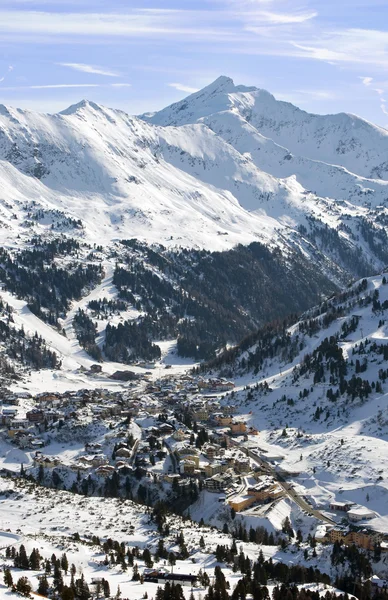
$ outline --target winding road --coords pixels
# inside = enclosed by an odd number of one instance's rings
[[[333,525],[337,524],[331,519],[318,510],[313,508],[302,496],[297,493],[291,484],[287,482],[283,476],[269,463],[260,458],[256,453],[246,448],[244,450],[249,457],[263,470],[274,478],[282,488],[287,496],[301,508],[306,513],[327,524]]]

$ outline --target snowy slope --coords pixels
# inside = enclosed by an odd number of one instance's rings
[[[311,158],[311,154],[294,153],[265,136],[253,124],[238,113],[231,110],[214,114],[199,120],[207,125],[210,129],[223,138],[254,164],[275,177],[284,178],[295,175],[299,183],[306,189],[319,196],[351,201],[357,205],[367,200],[375,204],[384,203],[387,197],[387,182],[383,180],[366,178],[356,174],[343,166],[339,160],[334,164]],[[351,169],[355,169],[356,165],[352,162]]]
[[[388,287],[386,274],[367,279],[361,289],[360,282],[318,308],[308,312],[303,319],[288,329],[291,354],[285,349],[272,350],[275,356],[266,358],[255,375],[247,363],[257,353],[257,343],[239,353],[235,361],[223,367],[224,373],[237,375],[238,389],[237,396],[241,411],[261,433],[256,443],[263,454],[283,456],[280,467],[292,472],[300,472],[300,477],[294,481],[312,503],[328,511],[330,501],[349,501],[364,506],[375,512],[376,517],[369,523],[380,531],[388,531],[388,496],[386,455],[388,448],[388,393],[385,372],[388,364],[384,354],[384,347],[388,348]],[[367,394],[351,393],[349,386],[343,391],[331,350],[327,355],[322,343],[329,338],[336,341],[346,367],[345,378],[350,385],[356,380],[369,383],[371,387]],[[314,357],[323,368],[322,374],[318,376]],[[263,388],[262,384],[268,384],[269,389]]]
[[[219,190],[213,182],[205,183],[168,163],[161,155],[159,135],[157,129],[123,113],[102,108],[92,103],[84,102],[59,115],[42,115],[30,112],[3,108],[0,114],[0,200],[6,208],[17,210],[34,200],[43,209],[60,210],[84,223],[86,239],[104,244],[120,237],[137,237],[152,242],[167,242],[171,245],[198,246],[220,249],[259,238],[269,239],[279,223],[249,213],[241,207],[237,199],[223,187]],[[265,174],[259,179],[256,174],[237,166],[251,186],[279,189],[280,184]],[[236,152],[221,140],[218,145],[225,145],[225,154],[232,153],[228,165],[236,161]],[[199,133],[198,145],[207,145]],[[4,211],[4,221],[8,221],[8,215]]]
[[[156,525],[142,507],[128,500],[96,497],[86,497],[65,491],[36,487],[27,484],[23,481],[0,479],[0,520],[4,531],[0,531],[0,540],[7,546],[15,546],[18,551],[22,543],[25,547],[28,555],[37,547],[41,556],[50,560],[52,555],[61,556],[66,553],[69,565],[74,564],[77,570],[76,578],[83,574],[91,589],[93,578],[105,578],[110,584],[111,597],[115,597],[118,585],[122,596],[131,600],[156,597],[157,584],[132,580],[133,568],[129,566],[124,570],[120,564],[105,563],[105,553],[102,547],[92,542],[92,536],[98,536],[102,545],[108,538],[123,543],[126,550],[137,547],[140,551],[135,561],[141,574],[146,570],[141,551],[147,547],[154,555],[160,538]],[[188,519],[184,520],[176,515],[168,515],[166,521],[169,526],[169,533],[162,537],[166,550],[178,553],[177,536],[183,533],[189,556],[185,560],[178,559],[173,568],[174,573],[198,574],[200,570],[212,577],[216,566],[220,565],[232,592],[241,576],[239,569],[217,561],[215,555],[217,545],[231,546],[233,540],[232,536],[212,527],[202,526]],[[319,556],[306,560],[303,555],[303,549],[292,546],[289,551],[282,550],[277,546],[259,546],[255,543],[239,541],[238,546],[252,561],[257,561],[259,549],[265,558],[292,566],[297,562],[303,566],[317,568],[336,577],[336,569],[330,566],[329,554],[325,548],[318,548]],[[15,582],[21,576],[26,576],[36,591],[43,570],[23,570],[14,568],[12,560],[6,558],[4,548],[1,553],[3,565],[11,568]],[[198,600],[205,596],[207,589],[198,584],[193,588],[184,585],[183,592],[186,599],[193,597]],[[303,588],[321,591],[321,597],[334,588],[325,584],[305,583]],[[0,597],[11,599],[15,596],[0,583]],[[167,570],[171,568],[165,559],[155,560],[155,567]],[[65,586],[70,584],[70,573],[63,575]],[[204,548],[199,547],[201,538],[205,544]],[[52,573],[47,576],[52,584]],[[75,539],[74,533],[79,533],[79,539]],[[273,584],[267,587],[271,593]]]

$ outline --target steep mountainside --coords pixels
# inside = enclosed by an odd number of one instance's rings
[[[211,358],[219,348],[237,342],[254,328],[273,319],[286,317],[290,312],[298,313],[334,291],[335,287],[328,278],[319,273],[302,254],[294,254],[289,261],[278,251],[272,251],[257,242],[222,252],[195,250],[172,251],[160,246],[152,248],[135,240],[123,241],[104,250],[101,245],[95,248],[65,236],[43,241],[38,237],[32,238],[30,246],[22,250],[1,250],[0,284],[10,293],[27,302],[27,307],[35,316],[64,334],[69,313],[71,328],[80,345],[96,360],[108,360],[130,364],[140,359],[154,360],[161,357],[160,347],[156,343],[177,339],[177,350],[181,357]],[[109,289],[102,283],[108,279],[110,283]],[[10,319],[6,312],[4,322]]]
[[[388,147],[388,132],[352,115],[311,115],[287,103],[278,101],[267,91],[235,85],[228,77],[221,77],[207,87],[153,115],[142,115],[145,120],[165,127],[168,132],[177,126],[179,130],[190,124],[202,124],[233,147],[250,164],[294,188],[295,196],[280,197],[270,189],[254,203],[247,196],[244,184],[238,177],[230,178],[229,188],[249,210],[275,219],[286,226],[286,236],[290,236],[290,229],[295,229],[339,264],[357,275],[371,273],[370,264],[377,266],[373,256],[377,250],[382,267],[388,260],[381,246],[385,245],[387,215],[388,191],[386,155]],[[201,164],[197,161],[195,176],[206,181],[209,177],[207,163]],[[186,169],[186,156],[177,156],[179,168]],[[364,271],[355,273],[350,264],[361,263]],[[353,263],[358,250],[362,251]]]

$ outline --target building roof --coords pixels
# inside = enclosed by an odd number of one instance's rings
[[[359,508],[354,508],[350,509],[347,513],[349,517],[354,516],[363,517],[367,517],[372,515],[375,516],[375,513],[365,507],[357,507]]]

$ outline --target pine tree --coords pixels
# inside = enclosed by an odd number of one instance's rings
[[[80,579],[77,579],[75,583],[76,592],[76,596],[81,600],[89,600],[90,596],[91,596],[88,585],[84,578],[84,575],[82,574]]]
[[[62,592],[63,588],[63,583],[62,572],[60,566],[60,561],[61,560],[57,559],[54,565],[53,578],[53,585],[54,589],[60,593]]]
[[[19,553],[16,554],[14,564],[15,562],[15,567],[16,567],[27,570],[29,569],[29,562],[26,551],[25,547],[22,543],[19,550]]]
[[[32,590],[31,584],[30,583],[27,578],[28,577],[20,577],[16,584],[16,589],[21,595],[25,596],[29,596]]]
[[[39,580],[38,593],[43,596],[47,596],[48,594],[49,588],[49,584],[47,578],[45,574],[41,576],[40,575]]]
[[[8,588],[13,586],[13,578],[11,572],[9,568],[6,568],[4,571],[4,583]]]
[[[61,600],[74,600],[74,591],[71,587],[65,586],[64,586],[61,593]]]
[[[168,556],[168,561],[170,565],[170,566],[174,566],[176,563],[176,558],[175,553],[171,551]]]
[[[153,565],[152,557],[149,549],[147,548],[145,548],[143,552],[143,559],[146,566],[146,567],[151,568]]]
[[[61,567],[65,573],[67,576],[67,574],[69,567],[68,560],[66,554],[64,553],[61,558]]]
[[[32,552],[31,553],[29,560],[30,569],[35,570],[39,570],[40,566],[40,556],[38,551],[34,548]]]
[[[109,583],[107,580],[103,579],[103,591],[105,599],[110,597],[110,588]]]
[[[38,470],[38,474],[37,478],[39,483],[42,483],[44,478],[44,468],[42,464],[40,464]]]

